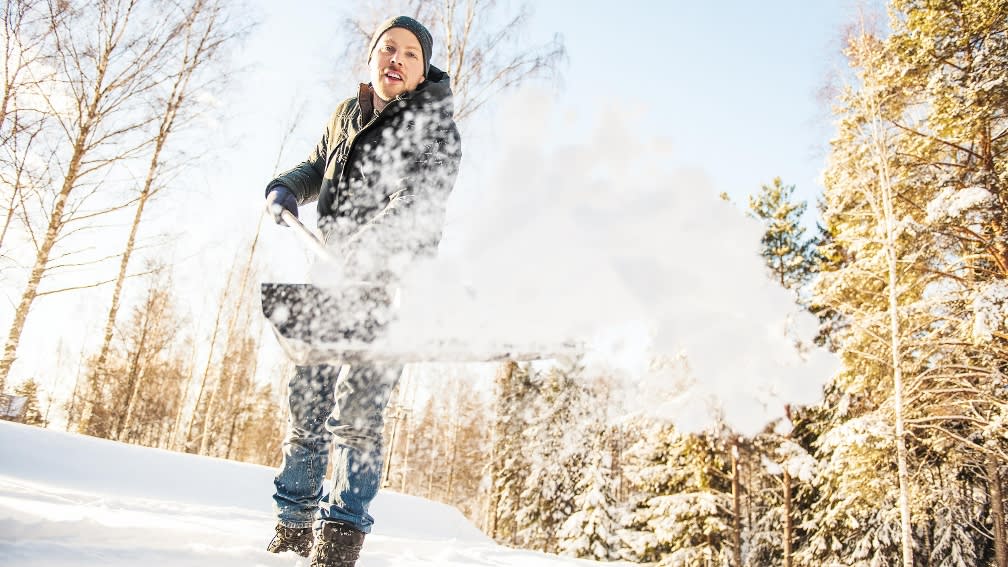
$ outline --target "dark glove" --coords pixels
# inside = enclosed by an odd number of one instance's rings
[[[298,218],[298,211],[297,200],[292,191],[285,186],[280,185],[272,188],[267,195],[267,200],[269,204],[269,211],[277,224],[287,226],[282,217],[282,211],[286,210]]]

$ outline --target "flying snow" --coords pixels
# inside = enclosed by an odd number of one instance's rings
[[[761,226],[737,206],[720,198],[701,171],[670,168],[668,144],[641,139],[619,114],[609,113],[588,137],[566,145],[546,145],[557,125],[549,106],[540,98],[503,109],[494,153],[495,161],[477,175],[462,175],[455,191],[479,196],[468,206],[449,210],[451,220],[439,258],[420,265],[404,277],[398,314],[380,348],[435,354],[440,345],[452,345],[452,352],[533,352],[549,357],[580,352],[590,372],[609,374],[618,379],[624,409],[670,418],[683,430],[700,430],[720,419],[741,433],[755,433],[784,414],[785,405],[815,403],[837,364],[832,355],[812,344],[819,323],[795,302],[794,294],[772,281],[760,253]]]

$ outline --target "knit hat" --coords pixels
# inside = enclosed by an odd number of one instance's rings
[[[422,51],[424,67],[424,77],[428,75],[433,44],[433,39],[426,27],[416,20],[408,16],[398,16],[389,19],[379,25],[371,40],[368,52],[368,61],[369,63],[377,43],[384,32],[396,27],[404,28],[414,34],[417,38],[420,44]]]

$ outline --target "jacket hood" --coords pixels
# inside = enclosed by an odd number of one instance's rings
[[[436,104],[442,112],[450,115],[454,114],[453,98],[453,94],[449,75],[444,71],[433,65],[431,65],[425,80],[418,86],[411,96],[424,104]]]

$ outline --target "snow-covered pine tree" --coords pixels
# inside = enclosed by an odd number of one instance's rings
[[[779,563],[787,567],[792,565],[792,550],[795,510],[793,505],[794,479],[776,453],[776,447],[795,445],[786,436],[768,432],[753,442],[754,450],[744,453],[749,470],[749,484],[753,487],[747,499],[751,517],[756,517],[754,525],[748,526],[748,548],[754,561]],[[816,238],[806,238],[802,218],[808,203],[793,201],[795,185],[785,185],[778,176],[770,185],[763,184],[758,194],[749,198],[750,213],[764,223],[765,231],[762,240],[762,254],[774,280],[784,288],[794,290],[797,298],[802,299],[802,292],[826,258],[819,255],[817,245],[820,241]],[[829,309],[811,309],[819,312],[821,320],[827,322],[835,319],[835,313]],[[769,473],[768,468],[781,472],[779,476]]]
[[[812,478],[804,472],[815,468],[815,460],[788,436],[765,431],[745,445],[745,462],[744,477],[745,483],[744,534],[745,563],[756,565],[780,565],[787,567],[793,564],[793,551],[785,543],[789,537],[794,543],[794,526],[799,523],[798,507],[794,496],[798,491],[800,484],[808,483]],[[803,454],[807,460],[799,467],[796,458]]]
[[[731,564],[732,518],[732,499],[728,452],[721,436],[707,433],[696,435],[681,434],[669,423],[643,424],[641,435],[628,451],[626,473],[637,494],[637,504],[625,522],[637,534],[627,534],[637,561],[665,566],[727,566]]]
[[[913,144],[916,176],[931,189],[919,222],[935,235],[936,246],[928,267],[939,277],[931,289],[942,322],[931,334],[933,367],[922,402],[935,409],[912,423],[928,429],[935,456],[946,456],[950,449],[964,453],[963,470],[946,470],[957,479],[972,478],[976,489],[986,490],[990,504],[985,511],[990,528],[959,523],[983,548],[982,556],[992,556],[1000,567],[1008,566],[1008,551],[1000,470],[1008,460],[1008,440],[1003,435],[1008,395],[1008,217],[1008,69],[1008,1],[895,0],[892,5],[903,17],[894,19],[889,43],[901,73],[901,87],[912,91],[921,103],[919,123],[904,126]],[[958,518],[971,517],[973,504],[970,490],[958,493]],[[973,474],[976,469],[987,471],[980,479]],[[953,547],[947,547],[944,557],[953,557]]]
[[[565,554],[600,561],[608,561],[620,558],[621,541],[619,537],[618,505],[615,499],[615,480],[612,468],[612,456],[608,446],[606,429],[597,433],[588,453],[581,480],[576,488],[575,511],[562,525],[558,534],[560,551]]]
[[[816,495],[801,527],[804,536],[795,556],[798,565],[826,565],[875,566],[898,565],[901,559],[900,546],[901,533],[896,470],[893,458],[894,446],[891,426],[878,411],[850,419],[830,429],[820,440],[818,467],[811,483]]]
[[[979,557],[997,556],[1004,565],[1003,492],[999,490],[999,466],[984,479],[974,474],[994,458],[1004,462],[1005,442],[990,429],[1004,424],[1005,333],[999,292],[1005,278],[1005,207],[1006,88],[1003,77],[1008,76],[1005,22],[1008,18],[1006,2],[901,1],[894,1],[888,39],[860,33],[849,54],[860,81],[840,96],[840,126],[825,177],[824,220],[837,248],[843,251],[843,263],[826,273],[817,287],[817,301],[836,309],[850,324],[838,341],[845,366],[835,383],[833,428],[844,430],[848,420],[891,416],[900,404],[886,393],[897,367],[905,379],[908,470],[918,471],[908,492],[915,524],[913,548],[924,556],[941,559],[942,564],[970,563],[963,541],[972,539],[981,550]],[[973,517],[977,489],[1000,494],[1001,510],[991,501],[988,514],[993,530],[980,529],[974,521],[943,521],[954,533],[937,537],[935,511],[960,520]],[[895,335],[882,324],[881,313],[898,317]],[[998,321],[995,332],[983,332],[988,321]],[[831,500],[824,483],[820,503]],[[820,459],[833,461],[833,455],[820,450]],[[893,290],[896,301],[880,303]],[[871,523],[859,522],[865,532],[874,528]],[[962,453],[963,460],[946,458],[953,453]]]
[[[484,531],[496,540],[514,545],[518,543],[518,527],[516,515],[524,480],[527,476],[530,463],[525,448],[524,432],[533,415],[530,405],[536,393],[531,381],[531,368],[528,364],[520,365],[513,361],[508,361],[502,365],[495,376],[494,391],[495,400],[492,432],[493,438],[490,466],[490,487]]]
[[[850,322],[840,312],[830,305],[819,303],[815,293],[811,293],[807,300],[809,310],[819,318],[820,326],[815,341],[817,345],[827,348],[830,352],[835,352],[839,349],[838,338],[847,334]],[[831,228],[817,222],[817,234],[814,238],[813,260],[815,273],[837,270],[844,263],[846,251],[837,243],[834,232],[837,228]],[[825,207],[822,201],[818,201],[817,208],[821,212]]]
[[[580,481],[590,444],[597,427],[604,422],[593,409],[600,405],[587,387],[582,367],[576,361],[568,367],[556,367],[532,375],[538,393],[528,408],[533,412],[526,429],[524,450],[529,460],[528,474],[524,479],[517,517],[521,538],[526,546],[548,552],[556,552],[558,548],[558,533],[562,524],[575,512],[576,489]]]

